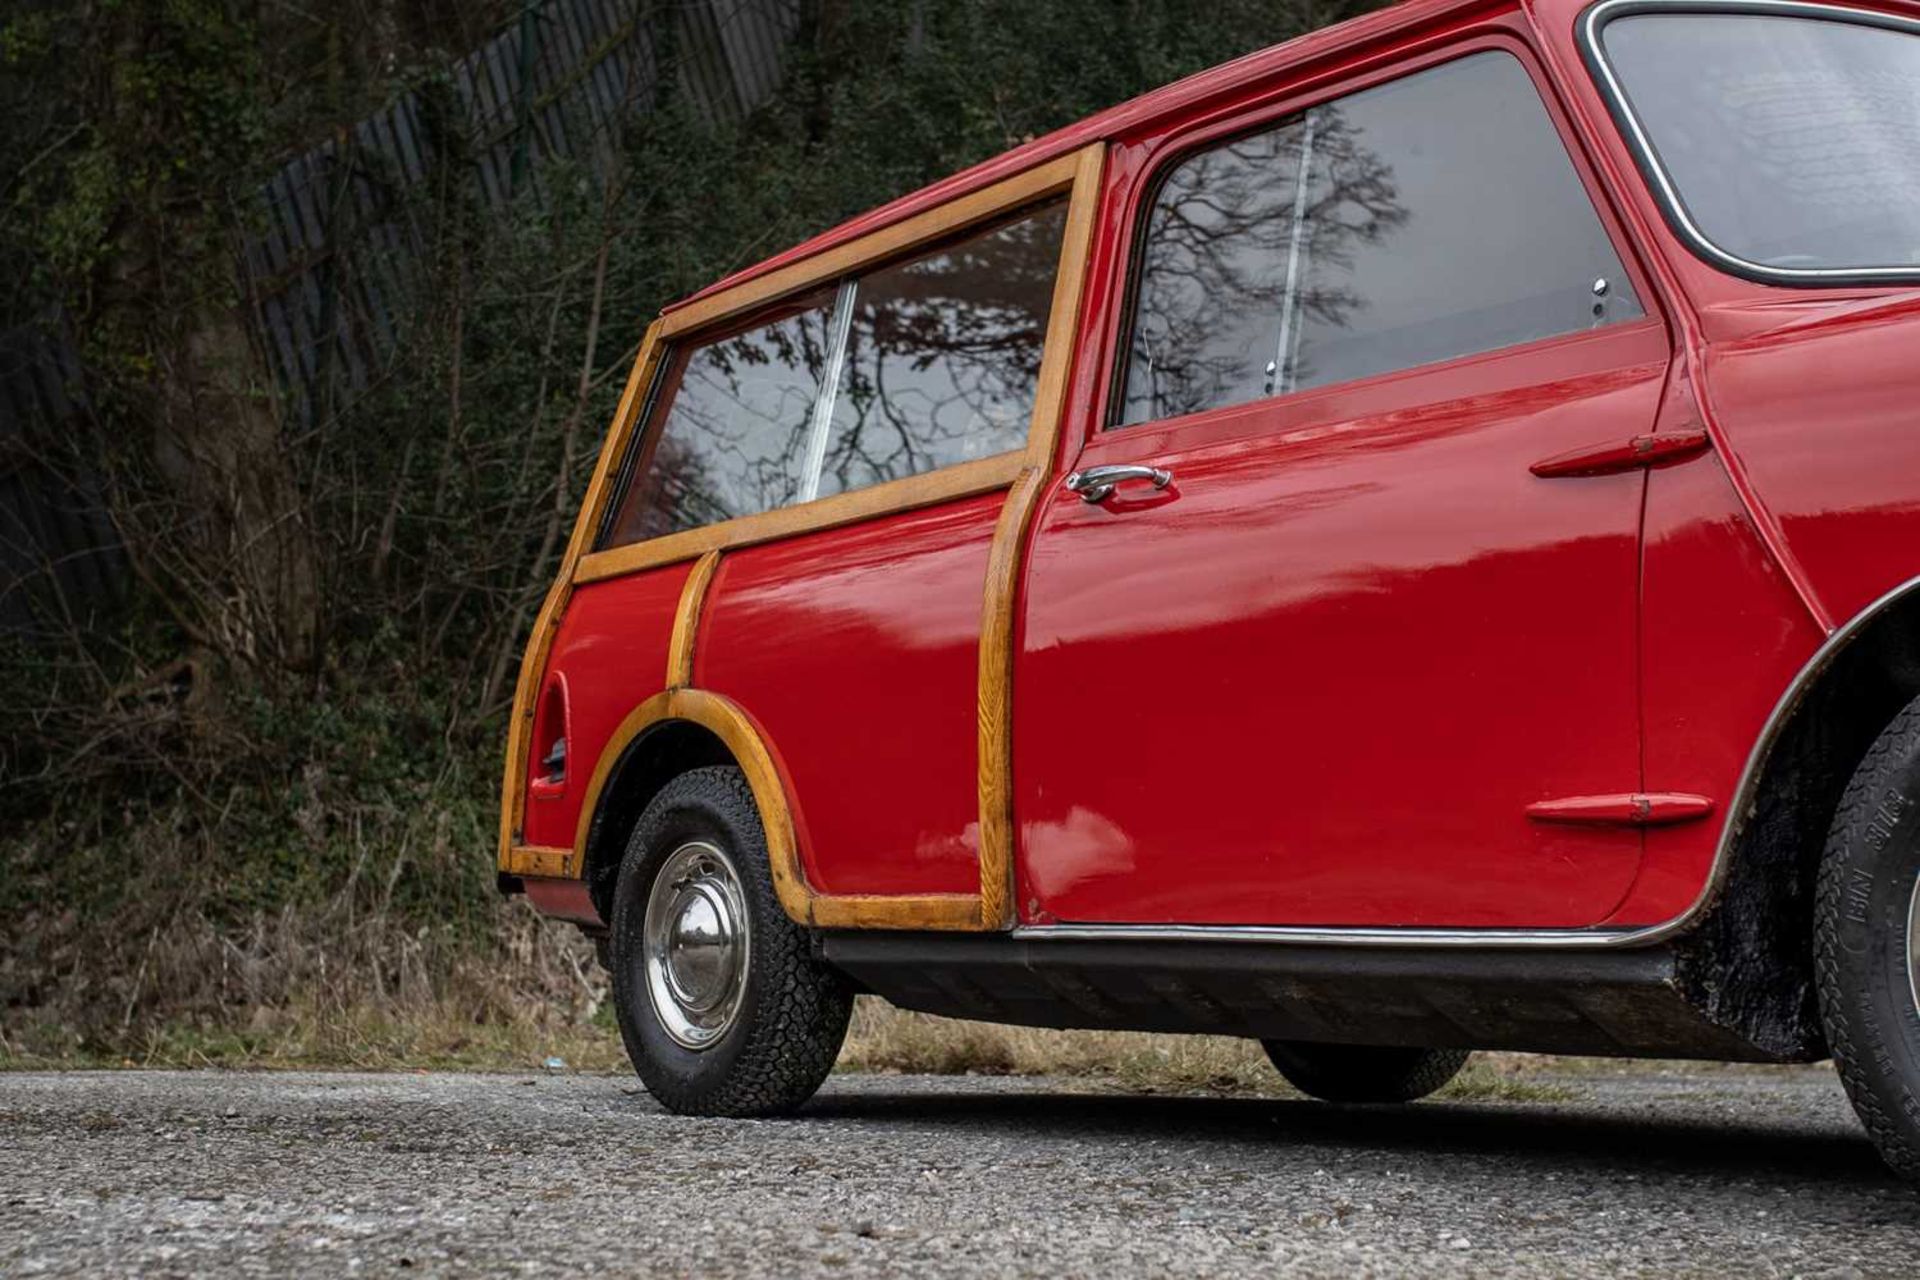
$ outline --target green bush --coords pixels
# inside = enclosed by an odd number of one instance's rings
[[[234,247],[261,218],[260,183],[288,158],[410,88],[447,120],[446,30],[471,43],[519,11],[500,3],[443,10],[432,0],[293,10],[235,10],[219,0],[126,0],[71,6],[28,3],[0,29],[0,105],[18,126],[0,137],[0,269],[25,285],[0,304],[0,331],[58,316],[81,350],[87,410],[77,428],[42,444],[46,466],[101,477],[130,560],[129,602],[111,616],[83,617],[42,596],[44,634],[0,642],[0,878],[11,928],[0,946],[0,1002],[9,1021],[53,1017],[89,1043],[109,1045],[185,1008],[215,1022],[257,1004],[297,1000],[333,945],[376,993],[441,976],[465,954],[526,961],[490,892],[501,728],[523,643],[646,320],[664,303],[849,216],[1157,84],[1347,15],[1355,6],[1280,0],[1102,0],[809,3],[777,96],[744,120],[712,125],[673,93],[626,122],[589,163],[547,166],[505,211],[481,207],[457,137],[443,135],[439,168],[393,211],[417,235],[396,342],[358,393],[339,387],[303,423],[263,374]],[[155,984],[156,954],[178,937],[165,984]],[[295,919],[324,922],[276,950]]]

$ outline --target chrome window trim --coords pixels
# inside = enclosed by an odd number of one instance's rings
[[[1736,844],[1755,806],[1760,778],[1778,736],[1813,683],[1847,645],[1897,601],[1920,590],[1920,577],[1914,577],[1892,588],[1830,633],[1795,675],[1776,702],[1752,745],[1726,814],[1707,877],[1694,901],[1683,912],[1661,923],[1624,928],[1526,929],[1492,928],[1354,927],[1072,923],[1017,927],[1011,936],[1027,941],[1143,941],[1230,942],[1367,947],[1440,947],[1612,949],[1653,946],[1670,940],[1695,924],[1717,897],[1727,877]]]
[[[833,414],[845,368],[845,360],[860,281],[859,277],[849,276],[839,282],[830,323],[828,356],[822,370],[820,389],[813,408],[800,486],[792,506],[817,500],[831,431]]]
[[[1623,134],[1669,225],[1696,255],[1735,276],[1761,283],[1799,287],[1865,286],[1920,282],[1920,265],[1876,267],[1784,268],[1757,263],[1721,248],[1694,222],[1605,55],[1601,38],[1605,25],[1616,18],[1643,13],[1784,16],[1868,26],[1920,36],[1920,21],[1874,11],[1796,0],[1603,0],[1585,11],[1579,21],[1579,48],[1610,112]]]

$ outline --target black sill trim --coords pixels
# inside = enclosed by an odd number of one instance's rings
[[[1675,953],[1669,946],[1607,951],[1449,948],[1403,949],[1141,941],[1030,941],[1006,934],[836,931],[814,934],[816,955],[863,990],[905,1008],[953,1017],[1041,1027],[1181,1032],[1319,1042],[1754,1061],[1805,1060],[1816,1049],[1767,1047],[1716,1021],[1681,978]]]
[[[1650,138],[1645,133],[1601,49],[1604,27],[1616,18],[1649,13],[1796,17],[1874,27],[1920,36],[1920,22],[1879,12],[1794,0],[1603,0],[1584,11],[1579,20],[1579,46],[1588,70],[1672,231],[1701,259],[1719,270],[1757,283],[1801,288],[1878,287],[1920,283],[1920,266],[1858,267],[1823,269],[1770,267],[1741,257],[1718,246],[1693,223]]]

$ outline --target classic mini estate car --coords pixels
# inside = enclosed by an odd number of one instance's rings
[[[1224,1033],[1260,1039],[1286,1078],[1324,1099],[1402,1102],[1438,1088],[1476,1047],[1777,1062],[1834,1058],[1871,1135],[1894,1167],[1920,1175],[1920,123],[1920,6],[1853,8],[1762,0],[1412,0],[1155,91],[874,211],[669,307],[648,332],[524,662],[508,750],[499,861],[503,887],[603,937],[624,1038],[646,1087],[675,1111],[755,1115],[799,1105],[829,1071],[858,991],[910,1008],[1010,1023]]]

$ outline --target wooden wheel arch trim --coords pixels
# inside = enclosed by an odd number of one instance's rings
[[[607,783],[630,747],[650,731],[675,723],[695,724],[718,737],[745,775],[762,822],[773,884],[783,910],[797,922],[816,927],[860,927],[977,928],[980,915],[977,895],[931,895],[912,897],[820,894],[807,881],[787,781],[751,718],[731,700],[709,691],[677,687],[655,695],[630,712],[613,733],[599,759],[585,793],[572,856],[572,875],[582,875],[587,837]]]
[[[789,917],[814,927],[998,931],[1014,924],[1011,759],[1011,690],[1019,579],[1028,534],[1056,460],[1105,159],[1105,144],[1096,143],[814,258],[664,316],[646,335],[575,526],[559,576],[533,629],[516,692],[505,777],[500,866],[507,874],[583,876],[586,836],[607,779],[631,743],[654,726],[673,720],[699,724],[720,738],[746,773],[765,827],[775,888]],[[586,550],[604,516],[614,483],[671,336],[732,317],[779,297],[1060,191],[1070,198],[1027,444],[1025,450],[848,494],[595,554]],[[692,687],[698,625],[706,594],[725,550],[997,489],[1007,490],[984,575],[977,689],[980,892],[976,894],[842,895],[819,893],[807,882],[787,783],[749,716],[725,697]],[[535,690],[565,603],[577,584],[695,560],[682,592],[670,641],[666,689],[630,712],[603,750],[585,794],[573,850],[518,846]]]

